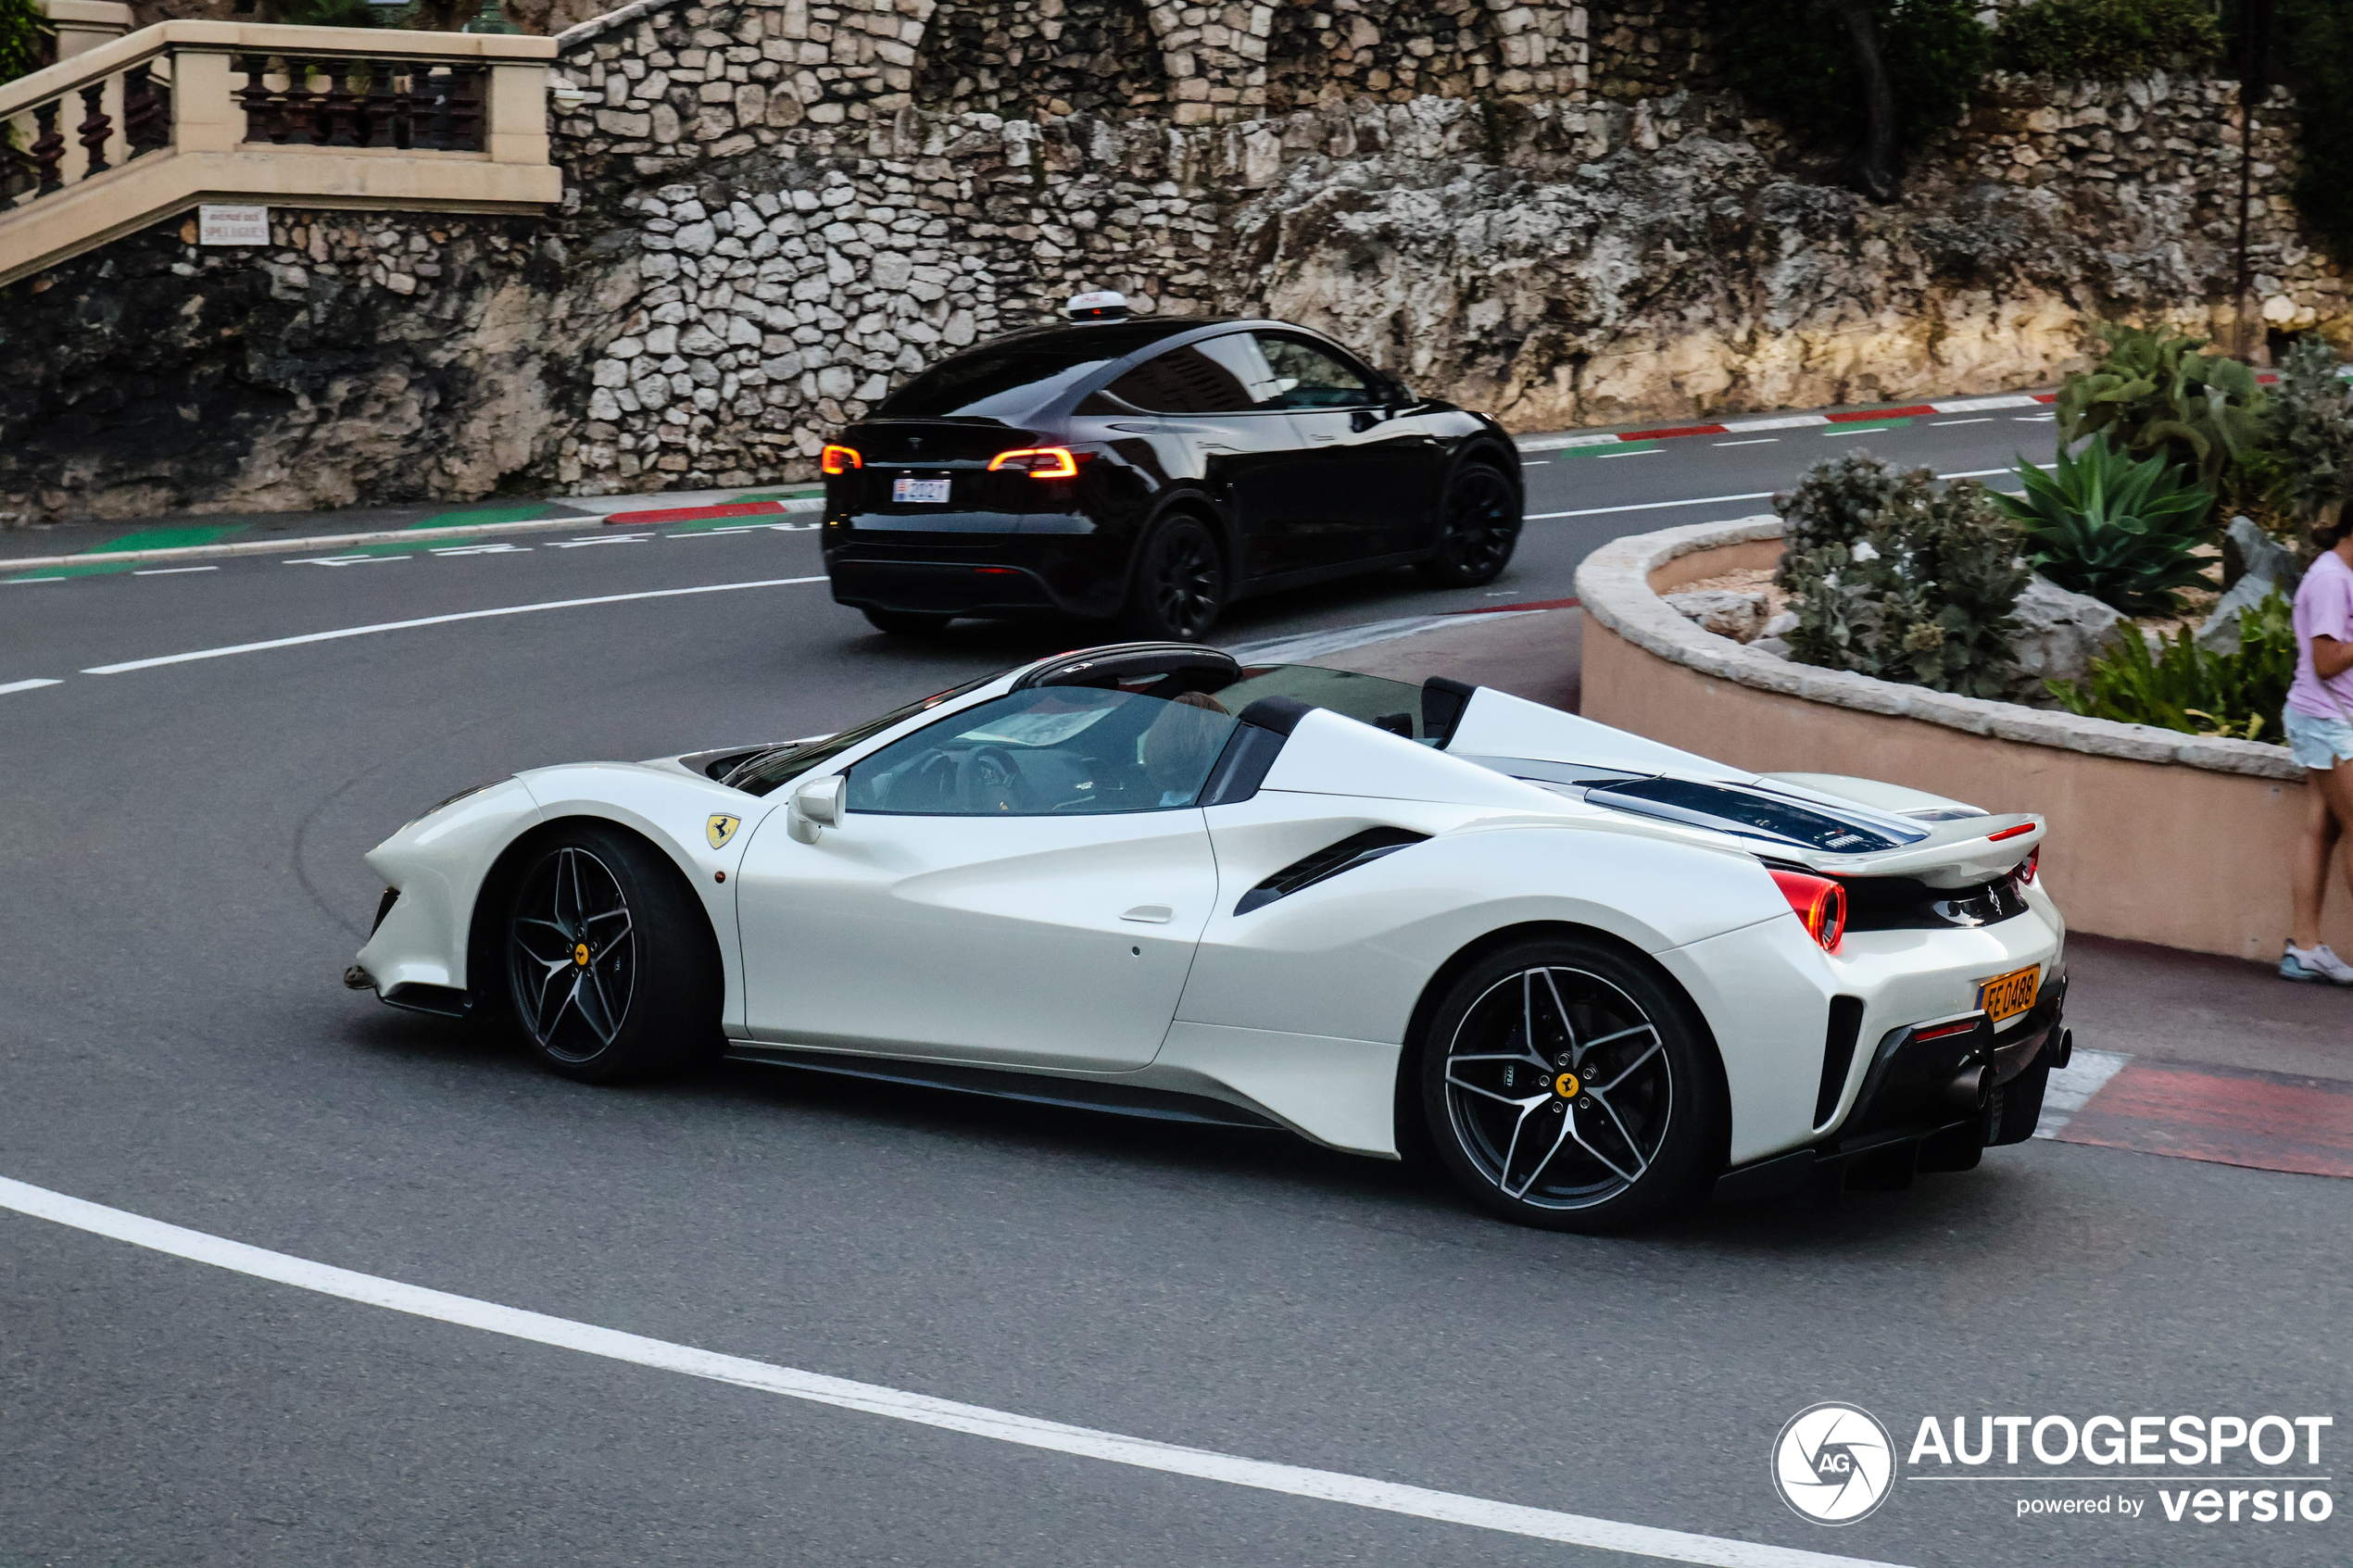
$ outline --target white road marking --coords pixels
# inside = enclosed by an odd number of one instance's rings
[[[1291,662],[1429,632],[1532,614],[1543,614],[1544,610],[1502,609],[1494,611],[1444,614],[1384,621],[1290,635],[1232,646],[1225,650],[1244,663]]]
[[[1993,416],[1988,415],[1970,418],[1932,420],[1931,424],[1934,427],[1974,424],[1983,422],[1994,422]]]
[[[1603,460],[1613,458],[1662,454],[1666,449],[1662,447],[1652,447],[1629,451],[1599,454]]]
[[[1852,434],[1886,431],[1896,427],[1884,425],[1879,426],[1857,426],[1848,425],[1824,431],[1823,434],[1827,439]]]
[[[528,552],[532,547],[508,543],[496,542],[469,546],[433,547],[429,553],[436,557],[460,557],[494,553],[507,553]]]
[[[1938,478],[1946,479],[1978,478],[1990,476],[2014,474],[2017,470],[2015,465],[2010,467],[1938,474]],[[2033,464],[2035,468],[2046,470],[2055,470],[2057,465],[2054,462]]]
[[[306,558],[287,560],[281,564],[314,564],[325,567],[342,567],[376,561],[404,560],[412,558],[407,555],[356,554],[337,557]]]
[[[550,542],[547,547],[566,549],[575,547],[647,542],[655,536],[650,533],[634,533],[574,538],[571,540]]]
[[[2051,422],[2055,420],[2057,415],[2050,413],[2029,416],[2013,416],[2014,422]]]
[[[207,565],[187,567],[135,570],[132,575],[165,575],[220,571],[217,566]]]
[[[1541,466],[1548,466],[1552,459],[1523,459],[1521,467]]]
[[[53,678],[31,678],[0,685],[0,696],[62,684],[59,680]]]
[[[1761,492],[1738,495],[1693,498],[1527,515],[1525,521],[1533,521],[1601,515],[1759,499],[1769,499],[1773,492]]]
[[[389,632],[513,615],[657,598],[826,582],[821,575],[636,592],[452,613],[218,647],[84,669],[83,674],[109,674]]]
[[[2048,1081],[2034,1137],[2053,1138],[2075,1114],[2131,1060],[2130,1055],[2088,1049],[2076,1047],[2066,1069],[2053,1071]]]
[[[1734,441],[1718,441],[1711,444],[1719,447],[1743,446],[1749,445],[1768,444],[1777,443],[1780,437],[1756,437]]]
[[[16,577],[6,580],[11,583],[25,583],[57,582],[68,580],[63,576]]]
[[[1074,1425],[689,1347],[367,1274],[219,1237],[1,1177],[0,1208],[231,1272],[360,1303],[531,1342],[979,1437],[1149,1470],[1536,1538],[1718,1568],[1893,1568],[1889,1564],[1516,1505],[1350,1474],[1277,1463]]]

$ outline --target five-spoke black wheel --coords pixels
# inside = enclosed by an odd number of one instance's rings
[[[584,1081],[608,1083],[642,1079],[676,1072],[711,1054],[718,1042],[719,962],[708,918],[684,887],[678,872],[641,840],[619,831],[582,823],[539,844],[515,884],[507,922],[507,976],[514,1015],[536,1054],[557,1071]]]
[[[1481,586],[1499,576],[1513,556],[1522,525],[1522,502],[1518,490],[1501,470],[1485,462],[1470,461],[1454,472],[1442,503],[1441,532],[1435,553],[1418,568],[1427,580],[1438,587]]]
[[[1225,572],[1218,547],[1207,526],[1191,517],[1179,516],[1162,522],[1144,544],[1123,623],[1131,634],[1149,639],[1190,642],[1202,640],[1217,622],[1225,603]]]
[[[1490,957],[1459,977],[1438,1010],[1423,1046],[1422,1100],[1428,1129],[1451,1174],[1483,1205],[1512,1219],[1556,1230],[1613,1230],[1655,1214],[1688,1195],[1704,1168],[1719,1091],[1703,1059],[1702,1030],[1687,1000],[1634,958],[1603,943],[1564,936],[1524,944]]]

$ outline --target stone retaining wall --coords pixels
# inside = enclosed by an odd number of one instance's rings
[[[1450,8],[1377,0],[1213,6],[1139,0],[640,0],[560,36],[559,69],[592,98],[552,128],[571,199],[519,245],[565,259],[536,300],[502,294],[496,271],[358,272],[350,287],[392,291],[441,346],[444,378],[481,373],[523,338],[541,383],[505,408],[495,462],[439,460],[464,428],[454,412],[371,430],[359,411],[289,422],[309,395],[269,346],[299,256],[217,250],[150,301],[121,298],[130,257],[170,248],[168,230],[59,269],[0,322],[0,355],[29,370],[0,388],[0,511],[32,519],[184,506],[208,509],[482,495],[487,487],[613,490],[808,480],[821,442],[917,365],[967,341],[1045,320],[1068,293],[1114,286],[1150,312],[1276,314],[1324,328],[1421,386],[1538,430],[2046,384],[2082,358],[2089,321],[2116,317],[2210,326],[2229,290],[2237,138],[2229,83],[2164,79],[2065,88],[1994,78],[1970,120],[1917,160],[1903,203],[1880,207],[1830,185],[1732,100],[1686,89],[1710,80],[1705,40],[1657,0]],[[204,316],[248,351],[221,395],[255,420],[278,419],[266,461],[157,462],[106,409],[120,376],[170,380],[170,354],[117,326],[161,308]],[[2300,238],[2287,206],[2289,106],[2279,98],[2260,127],[2257,265],[2271,322],[2352,337],[2339,270]],[[352,339],[345,371],[444,410],[409,357]],[[346,454],[384,449],[415,459],[357,466]],[[70,330],[82,340],[61,359],[40,351]],[[418,220],[370,220],[409,236]]]
[[[2050,820],[2041,866],[2062,909],[2076,929],[2241,958],[2274,960],[2288,934],[2288,871],[2310,806],[2304,774],[2282,746],[2201,737],[1965,697],[1789,662],[1703,631],[1663,603],[1659,592],[1720,572],[1778,560],[1781,521],[1764,517],[1631,536],[1601,547],[1580,567],[1576,585],[1585,611],[1582,712],[1588,717],[1756,771],[1820,771],[1883,779],[1965,800],[1996,812],[2040,811]],[[2333,887],[2327,937],[2340,948],[2353,939],[2353,918],[2341,880]]]

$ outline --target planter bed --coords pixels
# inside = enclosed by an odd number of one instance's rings
[[[1629,536],[1601,547],[1581,565],[1576,583],[1585,612],[1582,712],[1601,721],[1756,771],[1798,771],[1855,774],[1913,785],[1999,811],[2039,810],[2052,825],[2041,866],[2073,928],[2239,958],[2273,960],[2287,936],[2289,862],[2309,809],[2304,774],[2283,746],[2214,738],[1962,696],[1783,660],[1703,630],[1663,602],[1661,593],[1735,569],[1773,565],[1780,556],[1781,521],[1767,516]],[[2341,950],[2353,950],[2353,914],[2341,879],[2333,890],[2325,937]]]

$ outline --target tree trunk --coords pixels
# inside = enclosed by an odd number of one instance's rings
[[[1850,158],[1852,177],[1857,188],[1876,201],[1888,202],[1897,198],[1897,131],[1895,107],[1871,0],[1829,0],[1847,29],[1862,83],[1868,121],[1866,139]]]

